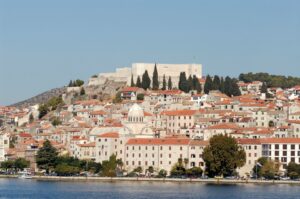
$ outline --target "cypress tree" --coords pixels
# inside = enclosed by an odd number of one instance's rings
[[[210,90],[212,90],[213,83],[211,78],[210,75],[207,75],[204,87],[204,93],[207,94],[208,94]]]
[[[231,78],[227,76],[225,79],[224,86],[224,92],[227,96],[231,97],[232,93],[232,82]]]
[[[165,75],[163,75],[163,81],[162,90],[166,90],[167,86],[166,79],[165,80]]]
[[[211,89],[216,90],[220,90],[220,80],[219,76],[215,75],[213,79],[213,88]]]
[[[159,86],[158,73],[156,64],[155,63],[154,69],[152,81],[152,89],[154,90],[158,90],[159,88]]]
[[[168,83],[168,89],[171,90],[172,90],[173,86],[172,88],[172,83],[171,76],[169,76]]]
[[[73,81],[71,79],[68,85],[68,87],[73,87]]]
[[[142,78],[142,88],[145,90],[149,89],[151,84],[151,81],[148,74],[148,71],[146,70],[143,75]]]
[[[184,93],[188,93],[190,89],[189,87],[190,87],[189,81],[186,79],[186,74],[185,72],[181,72],[180,75],[179,81],[179,85],[178,86],[180,90],[186,92]]]
[[[193,85],[193,79],[191,75],[190,75],[188,79],[188,92],[192,90],[195,90],[195,87]]]
[[[239,87],[237,83],[237,80],[236,79],[232,79],[231,82],[231,87],[232,89],[231,94],[234,96],[240,96],[241,94]]]
[[[134,87],[135,85],[133,78],[133,74],[132,73],[131,80],[131,87]]]
[[[224,78],[222,77],[221,76],[220,85],[220,89],[219,89],[223,94],[225,91]]]
[[[193,90],[196,90],[198,94],[202,92],[202,88],[198,78],[197,78],[195,74],[193,77]]]
[[[261,89],[261,93],[267,93],[267,84],[264,82],[262,85]]]
[[[137,77],[136,87],[142,88],[142,86],[140,76]]]

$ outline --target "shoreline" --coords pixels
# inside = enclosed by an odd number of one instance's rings
[[[288,180],[285,181],[281,180],[268,180],[270,181],[262,180],[255,180],[251,179],[247,180],[242,180],[220,179],[194,179],[186,178],[188,179],[166,178],[153,178],[119,177],[112,177],[114,178],[108,177],[73,177],[53,176],[32,176],[31,180],[32,178],[33,180],[48,181],[60,181],[87,182],[85,181],[94,182],[164,182],[187,183],[193,183],[216,184],[281,184],[300,185],[300,181],[296,181]],[[19,177],[17,176],[12,176],[0,175],[0,179],[3,178],[12,178],[14,179]]]

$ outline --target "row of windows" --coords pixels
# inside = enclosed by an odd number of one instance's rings
[[[145,161],[144,165],[147,166],[155,166],[156,161],[155,163],[155,161],[151,161],[148,165],[148,161]],[[136,163],[136,161],[132,161],[131,164],[133,166],[135,166],[137,163],[137,166],[142,166],[141,161],[137,161]],[[190,165],[190,166],[195,167],[196,165],[196,163],[195,162],[191,162]],[[200,167],[204,166],[204,162],[199,162],[198,165]],[[173,164],[170,160],[168,163],[170,165],[174,164],[174,162]],[[129,161],[126,161],[126,165],[129,166]],[[164,163],[161,161],[158,163],[161,165]]]
[[[196,154],[191,154],[190,158],[191,157],[192,158],[196,158]],[[135,154],[136,153],[132,153],[131,155],[133,159],[134,158],[136,157]],[[141,158],[142,154],[140,153],[139,152],[138,157]],[[168,154],[168,157],[171,158],[172,158],[172,154]],[[160,158],[163,158],[164,155],[162,154],[160,154]],[[155,156],[154,152],[152,155],[152,158],[156,157]],[[182,154],[178,155],[181,157],[179,158],[183,158],[183,155]],[[199,154],[199,158],[202,158],[202,154]],[[148,156],[147,152],[145,155],[146,159]],[[129,157],[129,155],[127,152],[126,157]],[[100,156],[100,151],[99,154]]]

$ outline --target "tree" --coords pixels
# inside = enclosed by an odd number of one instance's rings
[[[172,90],[173,88],[172,83],[171,76],[169,76],[168,83],[168,90]]]
[[[153,166],[149,166],[147,170],[150,174],[151,176],[154,172],[154,170]]]
[[[262,176],[267,179],[274,179],[277,174],[278,176],[279,168],[279,164],[271,160],[268,160],[261,168],[260,173],[261,171],[261,176]]]
[[[135,87],[134,79],[133,78],[133,73],[131,76],[131,87]]]
[[[201,177],[203,172],[203,170],[199,167],[194,167],[186,170],[186,175],[189,177]]]
[[[211,91],[213,87],[213,83],[211,78],[210,75],[207,75],[206,80],[204,86],[204,93],[206,94],[210,93],[208,92]]]
[[[265,93],[266,95],[267,91],[267,84],[264,82],[262,85],[261,89],[261,93]]]
[[[287,175],[292,179],[298,179],[300,175],[300,164],[297,164],[293,162],[290,162],[287,167]]]
[[[185,72],[181,72],[180,75],[179,79],[179,83],[178,87],[180,90],[186,92],[184,93],[188,93],[190,91],[189,84],[188,80],[186,78],[186,74]]]
[[[132,171],[139,174],[141,174],[143,171],[142,167],[139,166]]]
[[[190,75],[187,81],[188,81],[188,91],[195,90],[195,87],[193,85],[193,79],[191,75]]]
[[[141,80],[139,75],[137,78],[136,87],[142,88],[142,85]]]
[[[34,119],[32,112],[29,116],[29,123],[31,123],[35,120]]]
[[[49,140],[46,140],[43,144],[43,146],[39,149],[37,153],[36,160],[37,166],[41,169],[45,169],[47,173],[53,169],[54,169],[56,159],[57,159],[58,152],[57,152],[56,148],[53,147]]]
[[[118,103],[122,102],[121,93],[122,92],[117,92],[115,98],[113,99],[113,103]]]
[[[67,165],[66,163],[62,163],[64,164],[60,164],[55,167],[55,173],[59,176],[71,176],[77,174],[81,173],[80,172],[80,169],[78,167],[74,166]]]
[[[225,93],[225,84],[224,79],[222,76],[220,82],[220,86],[219,90],[223,93]]]
[[[209,144],[204,150],[203,155],[203,159],[206,165],[206,171],[210,177],[219,176],[231,176],[235,172],[236,168],[241,167],[245,164],[246,158],[245,151],[239,146],[234,138],[222,135],[216,135],[210,139]]]
[[[227,96],[231,97],[232,93],[232,82],[231,78],[227,76],[225,79],[224,86],[224,92]]]
[[[117,162],[116,155],[112,154],[114,155],[111,155],[108,161],[107,160],[102,162],[102,171],[101,176],[108,177],[114,177],[116,176]]]
[[[221,81],[219,77],[220,76],[215,75],[213,79],[212,89],[215,90],[220,90],[220,87]]]
[[[200,83],[199,80],[196,75],[193,75],[193,80],[192,78],[193,86],[193,90],[196,90],[198,94],[202,92],[202,88]]]
[[[24,158],[18,158],[14,161],[14,165],[17,170],[22,170],[29,167],[30,163],[29,161],[28,161]]]
[[[138,95],[137,93],[137,100],[144,100],[144,94],[143,93],[139,93]]]
[[[80,91],[80,95],[82,96],[86,94],[85,91],[86,90],[82,87]]]
[[[262,177],[261,170],[262,166],[269,160],[265,157],[262,157],[257,160],[255,165],[252,170],[255,177],[259,178]]]
[[[167,171],[163,169],[161,169],[158,174],[158,177],[161,178],[165,178],[167,175]]]
[[[241,94],[241,92],[237,83],[237,80],[236,79],[232,79],[231,82],[231,87],[232,91],[231,89],[231,95],[234,96],[240,96]]]
[[[143,89],[146,90],[150,88],[151,82],[150,77],[149,79],[148,71],[146,70],[143,75],[142,78],[142,84],[141,84]]]
[[[184,166],[183,167],[183,162],[182,158],[179,158],[177,163],[172,167],[171,172],[170,171],[171,176],[176,177],[181,177],[185,175],[186,174],[186,170]]]
[[[48,111],[49,111],[48,107],[44,104],[42,104],[41,106],[40,104],[38,111],[39,109],[39,119],[43,118],[46,114],[47,116]]]
[[[154,90],[158,90],[159,88],[159,86],[158,73],[156,64],[155,63],[154,70],[152,80],[152,89]]]
[[[162,90],[166,90],[167,89],[167,85],[165,77],[165,75],[163,75],[163,81]]]
[[[52,120],[52,122],[51,122],[53,126],[57,126],[62,124],[62,123],[58,117],[54,117]]]

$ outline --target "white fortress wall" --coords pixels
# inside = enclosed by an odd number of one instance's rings
[[[150,78],[152,79],[155,63],[133,63],[131,68],[127,67],[117,68],[115,72],[109,73],[100,73],[97,78],[89,78],[89,85],[99,85],[105,83],[106,80],[113,80],[117,82],[127,82],[127,85],[130,85],[131,81],[131,75],[133,75],[134,81],[135,83],[139,75],[142,81],[142,75],[144,74],[145,70],[147,70]],[[188,79],[189,75],[195,75],[199,78],[203,77],[202,76],[202,64],[162,64],[158,63],[156,64],[158,72],[160,84],[162,84],[164,74],[167,82],[170,75],[173,84],[173,88],[178,86],[180,72],[185,72]]]

